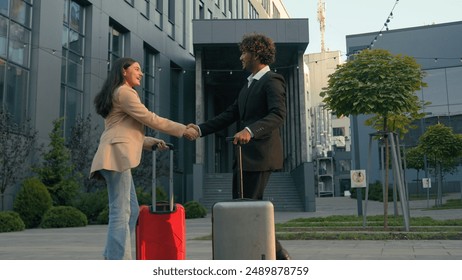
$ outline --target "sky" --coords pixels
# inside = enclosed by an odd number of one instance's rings
[[[393,14],[388,24],[389,30],[445,23],[449,22],[462,21],[462,0],[350,0],[324,0],[325,4],[325,46],[326,50],[335,51],[341,51],[342,56],[346,54],[346,35],[350,35],[374,32],[380,32],[393,9]],[[309,18],[309,44],[305,53],[317,53],[321,51],[321,42],[320,27],[317,17],[317,6],[318,0],[282,0],[291,18]]]

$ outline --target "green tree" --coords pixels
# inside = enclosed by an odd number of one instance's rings
[[[329,109],[338,116],[345,115],[355,115],[364,114],[373,116],[365,123],[381,132],[385,141],[385,166],[389,166],[389,140],[387,136],[389,132],[405,133],[409,127],[411,122],[424,116],[420,111],[423,105],[416,94],[416,91],[427,85],[423,81],[424,73],[413,57],[394,55],[385,50],[376,49],[374,50],[363,50],[346,63],[338,66],[337,70],[329,76],[328,86],[321,94],[328,110]],[[387,212],[388,206],[388,168],[385,168],[384,221],[384,227],[388,228]]]
[[[27,172],[24,168],[26,161],[27,161],[32,150],[36,139],[37,131],[31,128],[30,120],[27,120],[22,126],[15,123],[11,114],[3,110],[0,110],[0,193],[2,208],[1,210],[4,210],[5,201],[4,200],[4,195],[7,190],[15,185]]]
[[[63,118],[53,121],[53,128],[49,135],[50,139],[49,150],[42,153],[43,161],[40,167],[33,168],[47,188],[53,200],[53,205],[57,206],[66,205],[71,205],[72,201],[76,195],[79,189],[78,181],[78,177],[73,174],[73,166],[70,160],[70,151],[64,146],[63,130],[62,128]]]
[[[427,160],[430,165],[435,167],[437,182],[437,206],[442,206],[442,181],[443,173],[453,170],[457,165],[457,161],[462,155],[462,135],[454,133],[451,128],[441,124],[437,124],[427,128],[426,132],[420,137],[418,146],[423,152],[427,156]]]
[[[424,170],[425,168],[425,156],[421,148],[417,146],[407,149],[405,155],[407,168],[414,169],[417,171],[416,180],[417,185],[417,190],[419,190],[419,184],[418,186],[419,178],[419,174],[420,170]]]

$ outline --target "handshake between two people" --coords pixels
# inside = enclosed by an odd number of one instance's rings
[[[191,141],[193,141],[200,137],[200,130],[198,126],[195,124],[191,123],[186,126],[186,129],[183,135],[185,138]]]
[[[200,137],[201,135],[200,130],[198,125],[191,123],[186,126],[187,127],[183,135],[187,140],[193,141]],[[235,134],[233,138],[233,144],[246,144],[250,141],[252,137],[250,131],[246,128],[244,128],[244,129]]]

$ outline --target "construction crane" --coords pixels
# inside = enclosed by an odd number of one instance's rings
[[[324,53],[325,51],[325,4],[323,0],[318,0],[318,3],[317,18],[320,25],[321,41],[321,52]]]

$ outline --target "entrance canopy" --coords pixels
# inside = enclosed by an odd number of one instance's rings
[[[277,50],[275,63],[270,67],[274,70],[283,69],[298,64],[298,55],[304,53],[309,42],[308,19],[255,19],[233,20],[225,19],[227,20],[193,20],[193,40],[195,52],[201,51],[202,55],[202,68],[204,71],[211,70],[218,70],[222,71],[231,70],[238,71],[242,70],[241,64],[239,60],[240,53],[238,46],[243,36],[248,33],[261,33],[271,38],[275,42]]]

